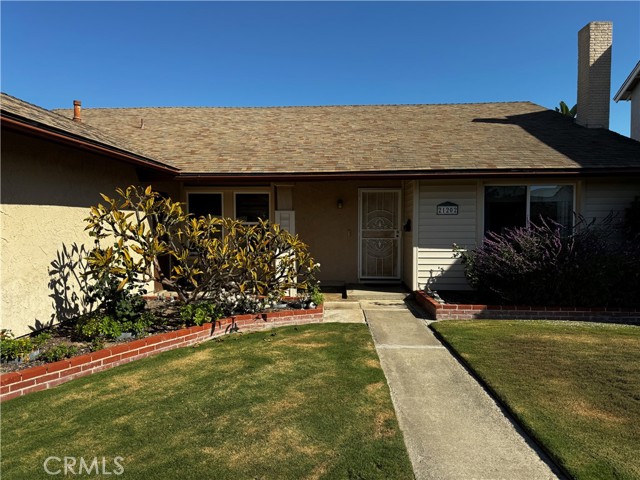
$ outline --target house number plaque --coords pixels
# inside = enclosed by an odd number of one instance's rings
[[[458,215],[458,205],[454,203],[450,202],[445,202],[438,205],[437,206],[437,215]]]

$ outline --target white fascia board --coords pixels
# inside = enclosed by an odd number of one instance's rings
[[[618,91],[614,97],[614,101],[617,102],[621,100],[629,100],[631,99],[630,95],[632,90],[635,85],[640,79],[640,61],[639,61]]]

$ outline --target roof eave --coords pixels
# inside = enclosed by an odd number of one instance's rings
[[[634,68],[613,98],[615,102],[622,100],[631,100],[631,93],[640,79],[640,60]]]
[[[2,128],[6,128],[46,139],[73,146],[91,152],[109,156],[134,165],[151,169],[155,171],[170,175],[175,175],[181,171],[174,167],[169,166],[155,160],[120,149],[84,138],[55,128],[46,126],[21,117],[8,114],[8,112],[2,111],[0,117]]]
[[[606,175],[640,175],[640,167],[613,167],[592,167],[590,168],[511,169],[438,170],[399,171],[351,172],[285,173],[236,173],[222,174],[200,173],[180,173],[174,178],[180,181],[197,183],[214,182],[228,183],[233,182],[245,182],[298,181],[353,180],[378,180],[382,178],[402,180],[439,179],[459,179],[501,177],[505,178],[526,176],[563,177]]]

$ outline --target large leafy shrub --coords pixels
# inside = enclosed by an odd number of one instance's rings
[[[118,188],[116,199],[102,195],[105,202],[91,208],[87,229],[97,242],[87,259],[98,284],[108,278],[117,279],[116,289],[121,290],[127,285],[140,285],[152,280],[161,283],[165,289],[177,292],[179,298],[185,305],[206,298],[215,301],[233,295],[240,296],[242,302],[253,301],[257,298],[279,299],[290,289],[307,290],[316,284],[315,276],[318,266],[308,252],[308,247],[295,236],[268,221],[261,220],[257,224],[247,225],[235,220],[210,217],[196,218],[184,212],[181,204],[160,196],[149,187],[145,189],[131,186],[123,190]],[[172,259],[172,268],[168,273],[161,268],[157,257],[168,254]]]
[[[473,251],[464,251],[457,249],[457,255],[461,256],[469,284],[493,300],[519,304],[561,306],[636,306],[640,304],[640,247],[637,242],[621,240],[612,218],[600,223],[588,223],[582,218],[571,231],[552,221],[544,221],[521,228],[506,229],[502,234],[489,233],[480,247]]]

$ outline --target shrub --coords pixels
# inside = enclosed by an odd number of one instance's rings
[[[133,333],[136,337],[140,337],[144,335],[149,327],[154,324],[156,319],[154,313],[146,311],[131,320],[121,321],[121,327],[123,332],[129,332]]]
[[[3,329],[0,333],[0,357],[3,361],[22,360],[26,360],[30,354],[34,349],[31,339],[27,337],[15,338],[11,331]]]
[[[77,354],[78,350],[76,346],[70,346],[61,344],[46,350],[38,355],[38,359],[48,363],[58,361],[67,358],[69,358]]]
[[[45,342],[51,338],[50,334],[46,332],[39,333],[33,337],[26,337],[15,338],[11,330],[3,329],[0,332],[0,358],[3,361],[11,361],[16,360],[25,361],[29,359],[30,354],[42,346]]]
[[[324,302],[324,296],[320,289],[317,285],[311,285],[306,292],[306,296],[310,302],[314,303],[317,306]]]
[[[95,312],[83,316],[79,318],[76,324],[76,330],[81,336],[90,340],[98,338],[115,339],[121,335],[123,331],[121,323],[111,315],[99,312]]]
[[[194,326],[192,325],[200,326],[206,323],[213,322],[223,316],[223,310],[216,304],[208,302],[201,302],[199,303],[193,303],[182,306],[180,310],[180,317],[187,326]]]
[[[186,305],[206,298],[218,301],[231,294],[241,297],[240,302],[254,304],[256,298],[266,297],[267,301],[278,300],[291,288],[304,290],[316,283],[315,276],[319,266],[309,254],[308,247],[295,236],[268,221],[261,220],[256,224],[246,225],[236,220],[216,218],[209,216],[196,218],[184,212],[181,204],[162,197],[150,187],[144,189],[132,186],[117,190],[117,198],[102,196],[105,202],[91,208],[87,229],[96,240],[96,246],[90,253],[88,259],[90,270],[98,285],[114,285],[118,292],[128,285],[136,285],[153,280],[162,284],[165,289],[177,292],[178,298]],[[170,272],[164,272],[157,260],[162,255],[171,256],[173,265]],[[106,241],[114,242],[105,246]]]
[[[640,235],[640,197],[635,197],[630,206],[625,210],[624,229],[629,239],[633,240],[638,238]]]
[[[77,319],[76,324],[76,332],[84,338],[94,340],[99,338],[114,339],[118,337],[124,332],[131,332],[140,337],[153,323],[155,318],[153,314],[145,311],[146,302],[142,296],[144,290],[136,290],[136,286],[132,283],[128,283],[122,286],[118,278],[112,275],[105,275],[97,278],[96,283],[89,288],[89,300],[92,305],[96,306],[94,311]]]
[[[466,275],[470,285],[485,294],[496,296],[503,301],[519,304],[565,306],[635,306],[640,302],[639,295],[640,249],[636,242],[621,241],[616,238],[618,232],[611,217],[599,224],[588,223],[581,219],[572,231],[567,231],[560,224],[550,221],[533,224],[523,228],[506,229],[503,234],[489,233],[480,247],[470,252],[464,252],[454,246],[455,255],[462,257]]]
[[[120,321],[128,321],[137,319],[143,313],[146,303],[141,294],[147,293],[143,290],[136,291],[135,285],[130,283],[120,288],[118,277],[107,275],[98,279],[97,283],[89,288],[89,300],[94,306],[97,302],[97,309],[102,311]]]

